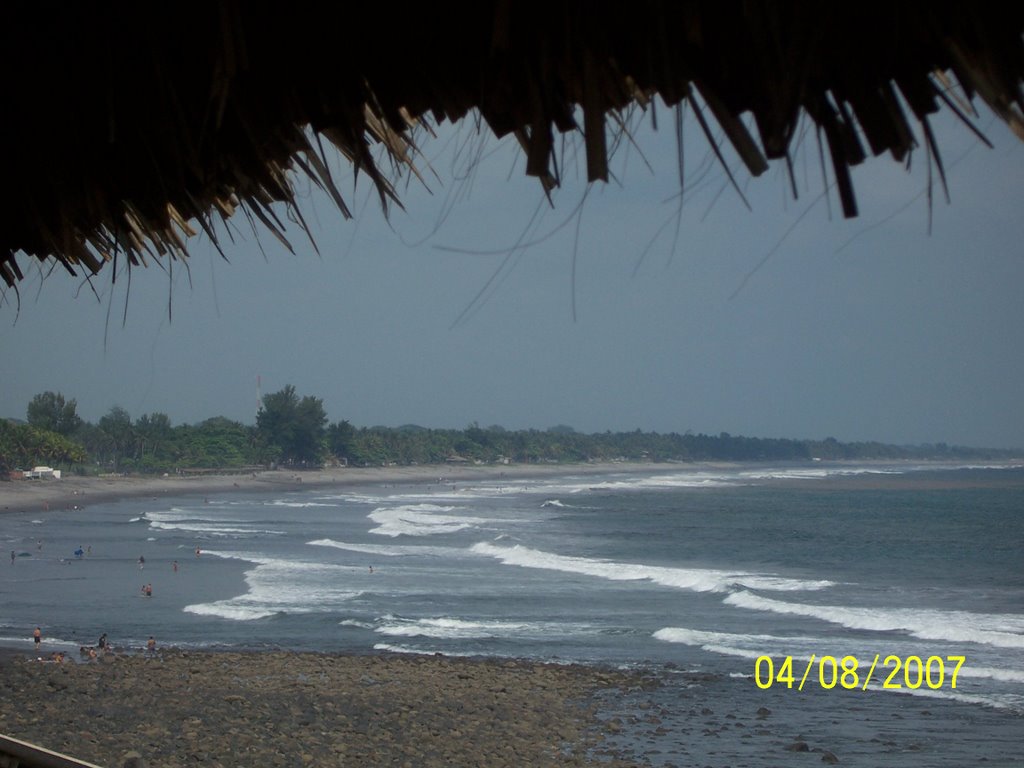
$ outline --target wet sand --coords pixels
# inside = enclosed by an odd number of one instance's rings
[[[103,766],[122,766],[130,752],[139,754],[148,768],[194,764],[213,766],[395,765],[400,766],[572,766],[597,762],[590,752],[615,725],[596,720],[596,696],[615,696],[652,686],[651,678],[598,668],[517,661],[371,655],[331,655],[283,653],[202,653],[170,651],[151,658],[127,655],[90,663],[41,663],[13,653],[0,659],[0,732]],[[634,765],[604,753],[600,762],[608,766]]]

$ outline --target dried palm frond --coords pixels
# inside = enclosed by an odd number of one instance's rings
[[[555,132],[579,131],[584,141],[588,180],[608,179],[609,133],[625,123],[608,115],[659,97],[670,106],[689,100],[717,154],[707,120],[713,117],[752,175],[763,173],[769,160],[788,159],[800,116],[809,116],[823,133],[844,214],[857,215],[850,166],[886,151],[899,161],[916,145],[915,123],[931,159],[940,157],[927,117],[944,105],[968,121],[977,95],[1024,138],[1024,5],[1017,3],[778,3],[767,0],[592,2],[581,0],[500,0],[463,5],[271,4],[213,0],[167,7],[141,3],[68,4],[57,13],[51,4],[16,4],[6,12],[4,36],[8,204],[2,209],[0,277],[11,287],[24,277],[16,258],[55,259],[69,270],[97,271],[122,253],[131,265],[185,257],[187,238],[200,229],[217,242],[212,216],[229,217],[240,207],[287,245],[275,205],[294,206],[293,174],[306,174],[331,195],[344,217],[352,215],[323,158],[319,137],[324,137],[376,185],[384,208],[398,202],[394,179],[405,172],[420,178],[411,128],[472,113],[496,135],[515,134],[525,150],[527,172],[550,189],[560,180]],[[390,169],[379,168],[375,150],[392,159]]]

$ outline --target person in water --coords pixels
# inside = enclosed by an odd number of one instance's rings
[[[143,557],[141,554],[138,560],[139,570],[144,569],[145,561],[144,555]]]
[[[33,633],[34,647],[38,650],[41,644],[41,629],[37,626]]]

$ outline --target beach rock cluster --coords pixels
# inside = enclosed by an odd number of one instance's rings
[[[170,651],[155,657],[118,657],[111,663],[55,664],[14,658],[0,663],[0,732],[100,765],[157,768],[161,766],[201,765],[214,768],[244,765],[276,766],[363,765],[396,766],[568,766],[585,764],[597,737],[594,696],[637,683],[628,674],[577,666],[525,662],[418,657],[328,655],[281,652],[239,653],[192,653]],[[605,757],[601,763],[612,766],[631,763]]]

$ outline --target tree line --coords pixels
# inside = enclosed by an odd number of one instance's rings
[[[464,429],[432,429],[414,425],[398,427],[355,427],[346,420],[329,423],[321,398],[299,395],[291,384],[263,398],[254,426],[215,416],[195,424],[173,425],[165,413],[153,412],[134,418],[124,409],[115,405],[95,424],[78,417],[76,400],[51,391],[35,395],[27,406],[25,423],[0,418],[0,475],[6,479],[10,470],[44,464],[81,472],[167,472],[204,469],[235,469],[280,466],[314,468],[334,461],[359,466],[434,464],[457,462],[572,463],[592,461],[774,461],[860,459],[993,459],[1013,457],[1014,452],[942,445],[897,446],[876,442],[841,442],[831,437],[820,440],[785,439],[684,433],[627,432],[581,433],[563,424],[544,430],[509,430],[497,425],[481,427],[475,423]]]

